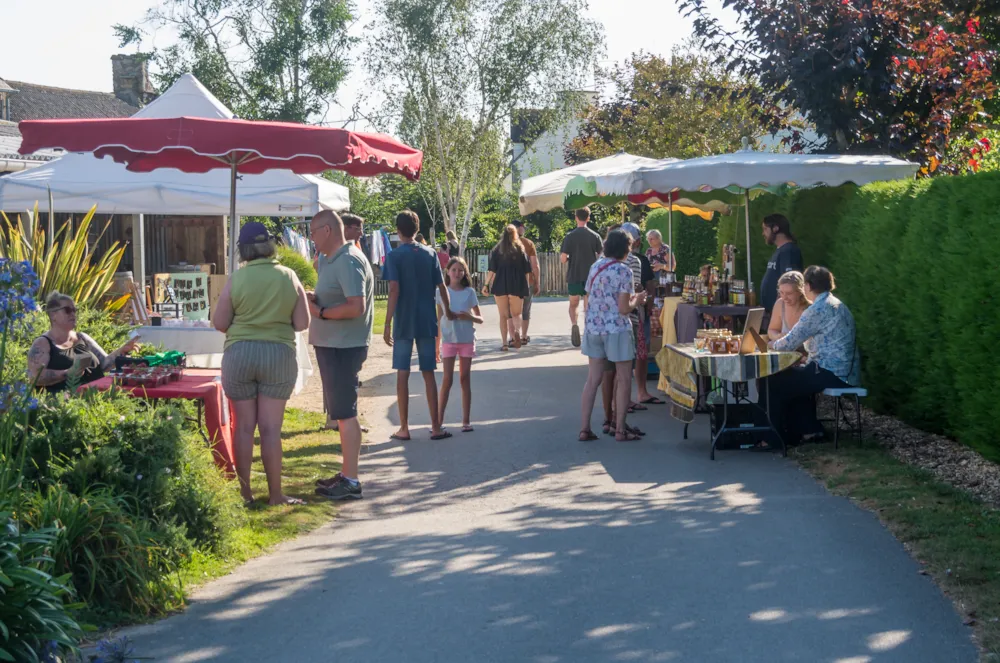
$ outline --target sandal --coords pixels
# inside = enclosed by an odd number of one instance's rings
[[[461,429],[461,432],[466,433],[470,432],[474,432],[475,428],[471,425],[463,425]]]
[[[515,333],[512,340],[512,344],[515,349],[519,349],[522,345],[522,343],[519,334]]]
[[[530,343],[530,336],[525,336],[523,340],[522,339],[522,344],[524,344],[525,345]]]
[[[614,435],[614,423],[610,420],[604,420],[602,427],[602,432],[606,435]]]
[[[651,396],[650,398],[640,401],[641,404],[652,405],[663,405],[667,403],[657,397]]]
[[[626,430],[624,434],[620,436],[616,434],[615,438],[617,442],[622,442],[641,441],[641,436],[629,430],[626,425]]]
[[[630,405],[627,410],[630,415],[637,411],[646,411],[649,409],[645,406],[637,403]]]
[[[510,349],[509,348],[508,345],[504,344],[501,348],[501,351],[506,352]]]
[[[599,439],[597,435],[591,430],[587,429],[588,430],[581,430],[579,434],[579,441],[593,441]]]
[[[629,426],[631,425],[626,424],[625,428],[627,433],[629,433],[640,436],[644,436],[647,434],[637,427]]]

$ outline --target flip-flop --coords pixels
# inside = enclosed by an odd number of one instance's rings
[[[300,498],[288,497],[286,501],[280,504],[272,505],[269,504],[269,506],[299,506],[306,505],[306,502]]]
[[[579,441],[593,441],[599,439],[597,435],[593,431],[589,430],[581,430],[578,437]]]
[[[440,440],[449,438],[454,437],[452,433],[448,431],[443,431],[436,435],[431,435],[430,440]]]
[[[412,440],[410,436],[405,436],[399,435],[396,433],[394,433],[390,435],[390,439],[402,441],[408,441]]]
[[[628,409],[628,413],[633,413],[637,411],[646,411],[649,409],[643,405],[637,403],[637,404],[630,405]]]
[[[663,405],[667,403],[657,397],[651,396],[650,398],[640,401],[641,404],[654,405]]]
[[[579,325],[573,325],[571,331],[571,342],[574,347],[581,347],[582,341],[580,333]]]
[[[470,425],[466,426],[463,426],[460,430],[464,433],[472,432],[474,431],[474,427]]]
[[[250,508],[255,505],[256,501],[253,497],[249,499],[245,499],[243,502],[245,508]]]

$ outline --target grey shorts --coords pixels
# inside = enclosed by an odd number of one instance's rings
[[[534,286],[529,286],[529,291],[527,296],[523,298],[522,303],[522,320],[526,321],[530,320],[531,305],[533,296],[530,288]]]
[[[355,418],[358,414],[358,376],[368,353],[368,346],[363,346],[348,348],[333,348],[316,346],[315,350],[317,362],[322,384],[328,419],[340,421]]]
[[[611,362],[619,362],[632,361],[635,357],[635,343],[632,330],[604,335],[584,334],[581,349],[582,353],[590,358],[605,359]]]
[[[224,350],[222,364],[222,382],[224,391],[229,399],[235,401],[253,400],[260,396],[281,400],[288,400],[293,392],[298,372],[295,349],[283,343],[264,341],[239,341]]]

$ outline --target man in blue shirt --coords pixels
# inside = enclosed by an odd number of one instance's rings
[[[397,371],[397,395],[400,429],[390,437],[405,441],[410,439],[408,419],[409,389],[408,385],[414,344],[417,350],[419,369],[423,375],[431,421],[431,440],[450,438],[452,434],[443,430],[438,410],[437,386],[434,372],[436,368],[436,341],[438,330],[435,295],[435,289],[440,292],[444,310],[451,317],[449,293],[444,283],[439,260],[432,248],[415,242],[414,237],[419,227],[419,219],[414,211],[406,210],[396,216],[396,228],[401,244],[386,256],[383,276],[391,283],[383,339],[393,350],[392,368]]]

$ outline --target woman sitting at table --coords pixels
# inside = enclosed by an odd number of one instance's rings
[[[778,280],[778,301],[774,310],[777,315],[772,314],[768,330],[768,338],[773,341],[782,338],[791,330],[811,303],[805,293],[805,282],[802,272],[792,271],[781,275]],[[808,350],[809,341],[806,341],[806,349]]]
[[[832,294],[835,284],[834,275],[826,267],[810,266],[803,275],[805,296],[813,301],[786,335],[769,343],[771,348],[781,351],[794,351],[810,340],[808,362],[768,377],[771,418],[775,428],[787,435],[786,442],[793,444],[818,438],[823,435],[823,429],[816,417],[812,397],[827,388],[857,386],[860,382],[860,358],[856,342],[855,322],[847,306]]]
[[[113,367],[117,358],[126,355],[134,349],[137,341],[133,339],[109,354],[87,334],[75,330],[77,319],[77,310],[73,298],[55,291],[48,296],[44,309],[50,319],[50,329],[34,341],[28,353],[28,378],[35,386],[43,388],[51,394],[66,390],[71,380],[81,384],[86,384],[102,378],[105,371]]]
[[[244,225],[239,234],[238,249],[244,265],[230,277],[220,296],[213,314],[214,327],[226,335],[222,365],[222,385],[236,412],[235,452],[237,473],[243,499],[249,505],[253,500],[250,479],[255,431],[259,430],[262,461],[267,479],[270,505],[303,504],[302,500],[283,495],[281,484],[282,459],[281,432],[286,403],[293,391],[298,371],[295,333],[308,328],[310,316],[305,290],[293,270],[280,265],[275,257],[275,242],[262,223],[252,222]]]

